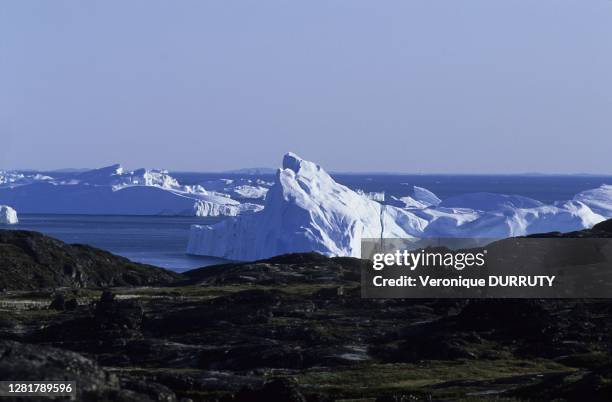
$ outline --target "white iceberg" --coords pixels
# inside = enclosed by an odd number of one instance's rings
[[[239,200],[248,200],[254,202],[261,202],[264,200],[269,189],[273,183],[260,179],[254,179],[246,177],[237,177],[230,179],[228,178],[212,179],[202,183],[205,188],[230,195],[233,198]]]
[[[390,198],[388,205],[371,200],[368,194],[350,189],[337,183],[319,166],[290,153],[284,156],[282,169],[278,171],[275,183],[267,194],[264,210],[258,213],[231,218],[212,226],[192,225],[187,253],[214,256],[237,260],[253,260],[291,252],[315,251],[327,255],[360,256],[360,239],[367,238],[452,237],[493,239],[556,231],[566,232],[590,227],[603,220],[612,217],[612,185],[581,193],[573,200],[547,205],[528,197],[487,193],[476,193],[447,198],[443,201],[427,189],[416,186],[411,197]]]
[[[447,198],[434,207],[415,212],[429,222],[423,234],[424,237],[496,238],[502,238],[554,231],[572,231],[589,227],[605,218],[595,213],[582,203],[574,202],[557,203],[559,205],[546,205],[539,201],[524,196],[487,193],[469,193]]]
[[[575,202],[566,202],[557,206],[547,205],[531,208],[513,208],[507,207],[497,211],[479,211],[471,209],[442,207],[421,211],[417,214],[429,222],[423,233],[423,237],[470,238],[486,238],[495,239],[539,233],[554,232],[566,232],[588,228],[606,218],[594,213],[586,205]]]
[[[434,193],[429,190],[422,187],[413,186],[413,194],[412,198],[417,201],[427,206],[436,206],[441,203],[441,199],[437,197]]]
[[[399,197],[391,196],[388,202],[391,205],[410,210],[413,209],[423,209],[428,207],[429,205],[423,203],[416,200],[410,196]]]
[[[36,173],[24,173],[12,171],[0,171],[0,188],[13,188],[19,186],[30,184],[34,182],[41,181],[51,181],[54,179],[49,176]]]
[[[413,186],[413,192],[412,196],[397,197],[391,196],[389,203],[392,205],[408,209],[422,209],[433,206],[440,205],[441,201],[434,193],[429,190],[422,187]]]
[[[17,212],[12,208],[6,205],[0,205],[0,224],[16,224],[18,223],[18,219]]]
[[[361,189],[357,189],[356,192],[360,195],[364,196],[374,201],[380,202],[384,202],[386,197],[385,192],[367,192]]]
[[[603,185],[598,188],[584,191],[578,194],[574,197],[574,201],[580,202],[587,206],[594,212],[603,216],[608,217],[612,216],[612,185]]]
[[[544,206],[542,202],[527,197],[516,195],[509,195],[493,193],[479,192],[477,193],[468,193],[447,198],[437,204],[439,207],[454,208],[469,208],[482,211],[497,211],[509,208],[511,209],[520,208],[534,208]]]
[[[253,186],[254,185],[240,185],[233,188],[232,192],[236,194],[240,197],[246,199],[259,199],[264,200],[269,189],[269,188],[257,185]]]
[[[201,186],[183,186],[165,170],[143,169],[128,172],[119,164],[83,172],[66,179],[54,179],[47,176],[27,176],[16,173],[0,175],[5,185],[0,185],[0,202],[12,205],[24,213],[136,215],[229,216],[235,216],[240,214],[260,210],[260,206],[248,203],[243,204],[227,195],[208,191]]]
[[[315,251],[327,255],[359,256],[361,238],[408,237],[420,234],[426,225],[426,221],[409,212],[395,207],[382,205],[334,181],[320,166],[302,159],[290,152],[284,156],[282,169],[277,172],[276,181],[268,193],[263,211],[257,213],[227,219],[213,226],[192,225],[187,252],[191,254],[215,256],[235,260],[253,260],[291,252]]]

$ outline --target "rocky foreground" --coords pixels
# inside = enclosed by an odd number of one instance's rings
[[[0,231],[0,344],[0,380],[77,380],[80,401],[277,401],[281,402],[306,401],[512,401],[533,400],[612,401],[612,302],[608,300],[372,300],[360,298],[360,260],[349,258],[329,258],[314,254],[285,255],[262,261],[203,268],[180,275],[138,264],[86,246],[69,246],[36,233]],[[565,235],[575,237],[612,237],[612,221],[589,230]]]
[[[26,231],[0,230],[0,291],[15,290],[32,290],[62,287],[91,288],[126,286],[165,285],[181,279],[181,275],[159,268],[133,262],[127,259],[96,248],[84,245],[69,245],[63,242],[36,232]]]

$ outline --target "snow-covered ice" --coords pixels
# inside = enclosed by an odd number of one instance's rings
[[[352,190],[335,182],[320,166],[289,153],[283,158],[283,167],[278,171],[275,182],[267,194],[263,211],[257,213],[231,218],[211,226],[194,225],[191,229],[188,253],[214,256],[238,260],[251,260],[291,252],[316,251],[326,255],[359,256],[361,238],[400,237],[457,237],[500,238],[555,231],[572,231],[590,227],[605,219],[612,218],[612,185],[580,193],[572,200],[546,205],[539,201],[522,196],[487,193],[464,194],[442,200],[429,190],[415,186],[411,195],[403,197],[389,197],[387,205],[372,200],[370,194]]]
[[[539,201],[527,197],[516,195],[510,195],[481,192],[476,193],[469,193],[447,198],[435,205],[450,208],[470,208],[483,211],[491,211],[502,210],[508,208],[533,208],[545,205]]]
[[[365,191],[361,189],[357,189],[356,192],[360,195],[364,196],[374,201],[383,202],[384,202],[386,197],[385,192],[365,192]]]
[[[213,226],[192,225],[187,253],[214,256],[237,260],[247,260],[263,258],[290,252],[315,251],[328,255],[359,256],[361,238],[410,237],[422,232],[426,222],[410,212],[396,207],[382,205],[334,181],[320,166],[289,153],[283,159],[282,168],[278,170],[275,182],[267,194],[264,208],[262,212],[227,219]]]
[[[554,231],[572,231],[590,227],[605,219],[612,218],[612,184],[580,192],[570,200],[548,204],[523,196],[488,193],[468,193],[442,199],[426,188],[415,186],[403,196],[351,189],[338,183],[319,166],[290,153],[283,158],[283,164],[273,180],[230,174],[189,185],[182,184],[165,169],[139,169],[130,171],[117,164],[103,168],[67,174],[56,172],[46,174],[24,171],[0,171],[0,204],[11,205],[11,209],[2,206],[2,221],[17,220],[13,207],[21,213],[144,215],[225,216],[229,218],[213,226],[194,225],[191,230],[188,252],[240,260],[263,258],[287,252],[316,251],[328,255],[359,256],[361,238],[400,237],[465,237],[498,238]]]
[[[231,179],[227,178],[224,178],[209,180],[202,184],[208,189],[230,195],[233,198],[239,200],[248,200],[252,202],[260,203],[264,200],[269,189],[274,183],[260,179],[256,179],[245,177],[236,177]]]
[[[0,224],[16,224],[18,223],[18,219],[17,212],[12,208],[6,205],[0,205]]]
[[[49,181],[53,180],[53,178],[48,176],[37,173],[25,173],[10,171],[4,171],[0,170],[0,188],[10,188],[18,186],[30,184],[34,182]]]
[[[441,201],[434,193],[429,190],[422,187],[417,186],[413,186],[413,194],[412,198],[417,201],[427,206],[435,206],[440,205]]]
[[[244,185],[240,185],[233,188],[232,192],[238,195],[243,198],[248,199],[264,199],[269,189],[265,187],[261,186]]]
[[[422,187],[413,186],[413,191],[412,196],[396,197],[392,196],[389,203],[392,205],[408,209],[421,209],[426,208],[431,206],[435,206],[440,205],[441,201],[434,193],[429,190]]]
[[[139,169],[127,172],[121,165],[115,165],[87,171],[75,175],[66,180],[40,175],[26,175],[16,172],[0,172],[0,202],[12,205],[22,213],[91,214],[137,215],[230,216],[235,216],[240,214],[260,210],[261,206],[251,203],[243,203],[231,198],[231,195],[210,191],[199,185],[190,186],[182,185],[165,170],[149,169]]]
[[[612,216],[612,185],[602,185],[601,187],[581,192],[574,197],[574,200],[582,203],[588,207],[594,212],[607,217]]]

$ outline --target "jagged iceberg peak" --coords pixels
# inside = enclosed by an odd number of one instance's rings
[[[320,166],[312,162],[303,159],[293,152],[288,152],[283,156],[282,169],[278,171],[280,175],[285,174],[291,175],[291,174],[305,178],[314,178],[316,177],[320,180],[324,180],[326,181],[333,180]]]
[[[276,183],[272,186],[269,197],[274,192],[275,188],[281,187],[284,195],[295,197],[295,202],[300,202],[304,203],[308,199],[324,197],[327,195],[337,198],[339,191],[344,193],[348,192],[356,194],[348,188],[335,182],[328,173],[315,163],[305,160],[290,152],[284,155],[282,167],[278,172]],[[301,206],[308,208],[307,204]],[[337,190],[335,193],[333,189]]]
[[[263,211],[226,220],[212,226],[192,226],[188,252],[194,254],[217,256],[231,259],[244,260],[263,258],[289,252],[314,251],[328,255],[340,255],[359,256],[361,238],[412,237],[414,233],[421,233],[426,221],[409,212],[395,207],[382,205],[338,183],[317,164],[307,161],[292,153],[284,155],[282,167],[278,172],[275,182],[267,194]]]
[[[316,166],[313,162],[306,161],[293,152],[287,152],[283,157],[282,165],[282,169],[291,169],[294,173],[298,173],[304,164],[305,165]]]

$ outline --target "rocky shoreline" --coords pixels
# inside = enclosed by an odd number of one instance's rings
[[[0,231],[0,380],[76,380],[80,401],[215,401],[236,402],[259,401],[474,401],[573,400],[610,401],[611,389],[612,302],[608,300],[432,300],[362,299],[360,295],[360,260],[351,258],[329,258],[313,253],[284,255],[261,261],[209,267],[178,274],[138,264],[87,246],[70,246],[33,232]],[[608,221],[590,230],[563,235],[568,236],[610,237],[612,224]]]

